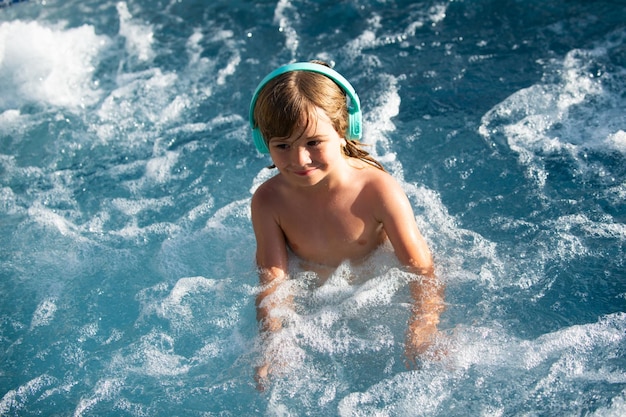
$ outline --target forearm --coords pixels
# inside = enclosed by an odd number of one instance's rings
[[[408,322],[406,347],[405,352],[409,366],[415,365],[416,358],[426,352],[432,345],[435,341],[439,332],[438,327],[440,320],[440,315],[445,310],[444,297],[444,285],[432,274],[425,276],[421,276],[415,281],[410,282],[409,285],[412,301],[411,313]]]
[[[431,325],[438,326],[440,314],[445,310],[444,293],[445,287],[437,278],[433,273],[428,276],[421,276],[418,280],[410,282],[409,286],[412,302],[411,317],[409,323],[410,327],[417,325]]]
[[[273,372],[273,363],[277,355],[276,346],[276,340],[274,336],[279,334],[283,327],[283,319],[281,310],[291,303],[291,297],[285,293],[285,289],[282,285],[287,279],[286,274],[279,269],[269,270],[260,269],[260,279],[261,289],[256,298],[257,316],[257,320],[259,323],[262,348],[262,361],[260,365],[255,367],[255,379],[257,382],[257,389],[263,391],[266,387],[268,375]]]
[[[276,288],[274,286],[273,288],[266,290],[260,292],[256,299],[257,311],[257,320],[260,325],[260,330],[263,332],[276,332],[282,328],[282,320],[272,313],[280,304],[277,300],[273,299]]]
[[[277,315],[277,311],[286,306],[288,300],[285,294],[281,294],[280,287],[286,280],[287,276],[283,271],[272,269],[262,269],[259,274],[261,289],[256,298],[257,318],[262,332],[274,332],[279,331],[282,327],[282,318]]]

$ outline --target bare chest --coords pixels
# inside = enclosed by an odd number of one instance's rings
[[[358,260],[365,257],[379,246],[384,241],[385,236],[381,223],[377,221],[370,211],[357,200],[350,201],[335,201],[330,204],[323,205],[313,204],[303,204],[298,207],[291,207],[280,214],[280,224],[291,250],[301,258],[311,262],[327,265],[335,266],[346,260]]]

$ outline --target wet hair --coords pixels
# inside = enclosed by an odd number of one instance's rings
[[[266,143],[273,137],[289,137],[298,129],[302,129],[302,122],[305,128],[317,119],[316,107],[321,108],[329,118],[334,128],[343,138],[348,127],[348,111],[346,94],[341,87],[325,75],[308,71],[291,71],[280,75],[269,81],[259,93],[254,110],[254,118]],[[360,141],[346,139],[344,150],[346,156],[359,159],[384,171],[384,166],[363,149],[364,145]],[[311,61],[318,64],[329,66],[321,61]]]

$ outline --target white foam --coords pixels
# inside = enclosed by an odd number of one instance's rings
[[[620,396],[614,397],[611,401],[611,405],[606,407],[602,407],[597,410],[592,414],[589,415],[592,417],[622,417],[626,415],[626,390],[623,390]]]
[[[124,386],[124,381],[119,378],[105,378],[97,381],[91,396],[81,398],[74,411],[74,417],[78,417],[86,415],[90,415],[89,411],[100,402],[110,400],[118,395]]]
[[[396,127],[392,120],[399,112],[401,101],[398,91],[398,79],[391,75],[380,75],[378,81],[381,92],[376,98],[377,102],[366,111],[365,120],[367,128],[364,137],[364,142],[375,145],[383,145],[384,149],[389,153],[389,142],[388,135],[396,130]],[[376,147],[372,148],[376,153]],[[379,156],[384,157],[387,155],[380,155]]]
[[[171,93],[178,78],[176,74],[170,73],[163,73],[159,67],[147,70],[118,76],[117,81],[118,87],[109,94],[98,111],[98,115],[103,122],[122,123],[120,127],[131,132],[137,129],[137,122],[143,119],[155,124],[161,123],[162,110],[168,106]]]
[[[168,376],[172,376],[186,374],[190,368],[187,358],[170,352],[165,352],[158,347],[160,346],[148,346],[140,351],[141,360],[139,367],[134,369],[142,373],[153,377]]]
[[[159,68],[152,68],[147,70],[118,75],[117,80],[117,88],[113,89],[103,101],[96,114],[100,120],[91,127],[103,142],[118,141],[122,138],[131,143],[144,143],[147,139],[154,140],[155,132],[179,120],[193,100],[185,94],[176,95],[179,78],[177,74],[164,72]]]
[[[442,22],[445,19],[448,5],[446,4],[438,4],[431,6],[428,11],[429,17],[431,21],[435,24]]]
[[[17,412],[24,409],[24,407],[34,399],[30,398],[36,396],[40,391],[56,382],[56,379],[46,374],[43,374],[28,381],[16,389],[8,390],[4,395],[0,401],[0,415],[7,416],[12,412]]]
[[[572,229],[578,228],[582,230],[587,237],[596,238],[615,239],[619,241],[626,241],[626,224],[615,222],[607,215],[601,222],[595,221],[583,214],[574,214],[560,217],[553,222],[547,224],[554,227],[558,230],[568,234],[570,233]],[[573,254],[581,254],[582,252],[577,251]]]
[[[225,232],[232,233],[234,232],[227,222],[228,219],[232,217],[246,219],[250,219],[250,202],[251,198],[246,198],[240,200],[234,201],[223,207],[219,208],[207,222],[206,227],[209,229]]]
[[[128,9],[126,2],[118,2],[117,9],[119,15],[120,25],[119,34],[125,38],[127,51],[141,61],[149,61],[156,55],[152,49],[154,33],[151,26],[140,23],[134,20]]]
[[[571,50],[561,61],[555,60],[545,63],[543,80],[539,83],[516,92],[494,107],[483,116],[479,133],[488,140],[496,140],[502,135],[511,149],[519,154],[519,162],[527,167],[527,174],[541,186],[545,185],[548,175],[544,166],[543,155],[562,154],[579,161],[582,166],[586,164],[578,154],[587,149],[594,149],[624,152],[626,148],[624,105],[621,99],[620,75],[606,72],[599,76],[595,76],[592,69],[596,62],[607,60],[607,47],[602,46],[589,50]]]
[[[553,367],[549,369],[549,374],[544,377],[548,380],[565,371],[575,378],[584,374],[593,379],[598,378],[596,366],[587,367],[587,363],[590,359],[597,360],[602,356],[611,357],[617,352],[626,338],[625,328],[626,316],[622,312],[602,317],[597,323],[576,325],[543,335],[534,340],[520,340],[507,334],[504,330],[497,326],[490,328],[481,328],[477,327],[460,329],[455,333],[456,346],[453,358],[455,365],[464,369],[468,369],[477,364],[486,367],[516,368],[529,370],[536,369],[541,373],[540,366],[557,358],[565,368]],[[604,380],[625,382],[626,379],[623,374],[606,369],[600,379]],[[550,384],[541,383],[541,388],[546,388]]]
[[[626,154],[626,132],[623,130],[619,130],[616,132],[608,135],[605,141],[607,146],[610,148],[616,149],[622,153]]]
[[[171,170],[178,160],[178,152],[167,151],[164,155],[150,159],[146,165],[146,176],[150,179],[157,183],[164,183],[171,178]]]
[[[357,37],[349,41],[346,45],[346,50],[348,53],[348,58],[352,60],[359,60],[364,67],[377,67],[381,66],[380,59],[374,54],[368,54],[366,50],[375,49],[390,44],[400,44],[401,47],[406,48],[410,45],[410,41],[414,39],[417,30],[423,27],[427,24],[434,26],[445,20],[448,7],[448,3],[433,4],[429,9],[415,9],[411,11],[409,22],[405,28],[392,26],[393,32],[388,32],[390,26],[383,24],[383,20],[379,13],[374,12],[367,20],[367,28]]]
[[[445,282],[453,283],[471,280],[476,281],[490,288],[502,286],[509,284],[503,279],[509,274],[505,274],[506,265],[501,257],[496,243],[471,230],[460,227],[457,219],[450,215],[439,194],[421,185],[405,182],[401,179],[402,186],[416,209],[417,215],[416,220],[419,228],[430,246],[440,278]]]
[[[171,327],[179,331],[195,331],[194,329],[222,329],[230,328],[238,319],[238,307],[234,305],[224,305],[224,299],[228,297],[229,291],[233,291],[230,280],[226,279],[218,280],[198,276],[179,279],[171,290],[168,289],[168,284],[162,283],[144,290],[139,294],[138,298],[142,306],[141,316],[146,319],[152,316],[156,316],[169,321]],[[244,286],[243,289],[246,294],[252,296],[252,291]],[[239,285],[239,289],[243,288]]]
[[[375,68],[380,66],[379,58],[373,55],[364,53],[365,50],[375,47],[379,44],[379,40],[377,39],[375,30],[380,26],[380,16],[376,15],[370,19],[371,28],[365,30],[357,37],[347,42],[346,47],[345,47],[348,53],[348,57],[353,60],[360,59],[365,61],[364,67],[370,66]]]
[[[9,109],[0,114],[0,128],[0,132],[8,132],[11,128],[15,127],[20,120],[21,114],[19,110]]]
[[[184,94],[175,97],[161,112],[161,122],[168,123],[174,121],[180,120],[184,114],[185,110],[186,110],[192,106],[192,99]]]
[[[191,66],[197,63],[201,60],[202,49],[200,43],[204,37],[200,29],[196,28],[193,33],[188,39],[186,45],[187,54],[188,54]]]
[[[435,362],[425,363],[421,370],[394,374],[362,392],[352,392],[342,399],[339,405],[339,415],[407,415],[424,416],[440,413],[442,405],[451,409],[470,406],[475,415],[507,415],[513,410],[525,409],[540,413],[547,411],[546,401],[577,391],[582,384],[625,384],[626,378],[617,366],[611,366],[606,362],[619,356],[626,338],[626,314],[617,313],[605,317],[596,323],[572,326],[541,336],[534,340],[520,340],[495,323],[489,327],[458,328],[453,334],[447,357],[440,363]],[[597,411],[595,415],[617,415],[624,410],[624,392],[613,398],[611,405]],[[482,393],[485,388],[494,390],[499,394],[475,402],[477,393]],[[592,396],[581,393],[575,399],[583,400]],[[563,404],[563,410],[570,410],[576,404]]]
[[[85,25],[75,28],[49,27],[37,22],[26,22],[18,20],[0,24],[0,110],[19,107],[25,103],[42,103],[74,110],[96,103],[101,94],[92,77],[99,53],[109,42],[108,38],[96,34],[93,26]]]
[[[213,196],[210,195],[208,189],[201,189],[204,195],[207,195],[207,201],[203,202],[189,211],[186,218],[192,222],[198,219],[203,217],[213,209],[215,204]]]
[[[184,316],[186,321],[193,319],[193,315],[191,309],[183,304],[182,305],[183,298],[194,293],[214,290],[217,285],[216,281],[202,277],[193,277],[189,278],[182,278],[178,280],[175,286],[172,290],[169,295],[160,305],[161,315],[168,316],[173,313],[177,316]]]
[[[398,264],[392,251],[386,247],[377,251],[370,262],[354,267],[347,263],[343,264],[327,279],[322,279],[316,274],[297,267],[297,261],[290,268],[293,278],[281,285],[273,295],[274,299],[293,299],[293,304],[288,303],[282,308],[274,308],[272,313],[284,319],[285,327],[267,338],[257,341],[261,356],[276,367],[274,374],[281,377],[273,382],[272,394],[277,399],[289,398],[293,393],[306,392],[298,396],[303,402],[312,401],[327,403],[335,400],[335,396],[345,391],[350,383],[345,374],[355,368],[360,369],[370,377],[382,378],[393,373],[393,364],[402,360],[397,348],[403,345],[409,312],[407,279],[413,276],[390,266]],[[336,375],[328,378],[329,373]]]
[[[152,223],[144,227],[139,227],[135,221],[134,221],[117,230],[111,230],[109,233],[114,236],[119,236],[128,239],[135,239],[139,238],[146,242],[149,235],[161,235],[170,236],[180,231],[180,227],[174,224],[165,222]]]
[[[154,378],[183,375],[187,373],[191,367],[188,359],[181,355],[176,354],[175,349],[175,339],[170,335],[154,330],[143,336],[136,342],[128,346],[131,352],[119,352],[111,359],[111,366],[117,373],[146,375]],[[104,394],[108,394],[108,390],[103,390]]]
[[[28,210],[28,214],[33,220],[42,225],[57,230],[62,235],[71,237],[78,241],[83,241],[84,239],[80,234],[80,228],[74,223],[53,210],[46,207],[39,202],[35,202]]]
[[[441,404],[450,397],[452,391],[447,385],[447,378],[443,375],[434,375],[423,372],[421,373],[401,373],[378,384],[374,387],[364,392],[357,392],[349,394],[340,401],[338,408],[338,412],[341,417],[356,416],[425,416],[436,415]]]
[[[300,16],[290,0],[279,0],[274,11],[274,23],[278,25],[280,32],[285,34],[285,46],[291,53],[293,59],[297,56],[297,52],[299,45],[299,37],[293,24],[297,24]]]
[[[241,61],[241,57],[238,53],[230,58],[225,67],[219,70],[217,76],[217,82],[216,80],[217,85],[225,85],[227,82],[227,78],[235,74],[237,67]]]
[[[30,328],[31,330],[37,327],[49,325],[49,324],[53,319],[56,312],[57,311],[56,298],[52,297],[43,300],[38,306],[32,317]]]
[[[0,208],[2,212],[8,215],[19,214],[25,210],[17,204],[18,199],[17,196],[11,188],[7,187],[2,187],[0,190]]]
[[[362,351],[377,351],[391,347],[394,343],[394,333],[383,323],[378,323],[369,328],[364,334],[346,325],[351,319],[365,320],[372,314],[392,311],[397,308],[404,310],[404,306],[393,305],[392,300],[401,288],[406,289],[406,277],[402,272],[392,269],[385,274],[367,279],[367,268],[353,268],[344,263],[319,287],[317,275],[306,272],[296,273],[295,278],[284,285],[274,294],[278,297],[286,298],[292,293],[295,298],[295,312],[289,309],[276,312],[292,323],[289,332],[296,342],[325,354],[344,354]],[[393,253],[387,252],[387,257],[393,257]]]
[[[172,197],[167,196],[156,199],[137,199],[117,198],[111,200],[111,204],[120,211],[129,216],[135,216],[144,211],[152,209],[156,209],[167,206],[173,206],[174,204]]]

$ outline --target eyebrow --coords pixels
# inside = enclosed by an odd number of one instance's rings
[[[289,143],[292,143],[299,139],[300,138],[292,139],[288,138],[290,137],[273,137],[268,140],[268,143],[273,141]]]

